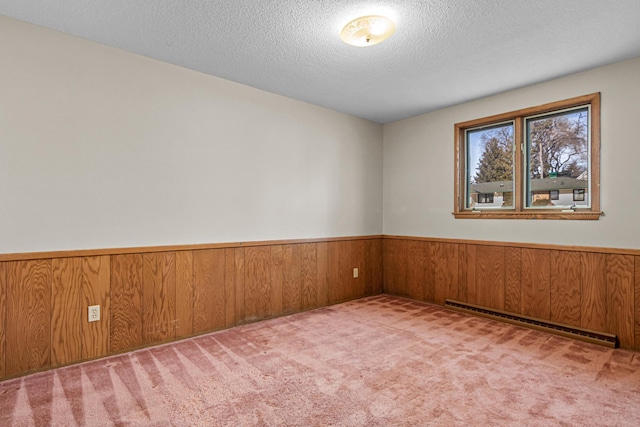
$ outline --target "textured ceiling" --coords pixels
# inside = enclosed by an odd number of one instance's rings
[[[377,2],[354,0],[107,0],[0,0],[0,14],[37,24],[101,43],[381,123],[385,123],[523,86],[630,58],[640,56],[640,0],[385,0]],[[338,36],[342,26],[354,17],[375,13],[388,15],[396,21],[397,32],[383,44],[365,48],[357,48],[344,44]]]

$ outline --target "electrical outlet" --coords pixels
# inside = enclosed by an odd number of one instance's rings
[[[359,274],[358,268],[354,268],[353,271],[353,278],[358,278]]]
[[[98,305],[88,306],[88,322],[92,322],[99,321],[100,319],[100,306]]]

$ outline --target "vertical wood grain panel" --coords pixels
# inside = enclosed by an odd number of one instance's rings
[[[458,250],[458,281],[457,296],[457,300],[463,302],[471,302],[468,300],[467,281],[467,245],[463,244],[457,244]],[[434,256],[434,269],[435,267],[436,258]]]
[[[365,272],[366,276],[365,283],[365,295],[377,295],[382,293],[382,266],[383,262],[382,255],[382,239],[374,239],[365,241]]]
[[[347,270],[347,299],[355,299],[365,297],[366,280],[365,269],[366,269],[365,260],[365,244],[364,240],[354,240],[349,242],[351,254],[351,263]],[[353,269],[358,267],[358,278],[353,278]]]
[[[176,257],[175,252],[165,252],[163,253],[147,253],[143,255],[143,332],[143,343],[146,344],[166,341],[175,338],[176,300]]]
[[[383,268],[384,280],[383,287],[385,292],[394,295],[398,295],[407,296],[407,260],[404,241],[397,239],[385,239],[384,244],[384,250],[383,254],[384,264]]]
[[[235,325],[244,324],[246,320],[245,311],[245,248],[235,248],[234,250],[236,279],[235,282]]]
[[[198,250],[194,251],[193,259],[194,263],[194,333],[198,333],[216,330],[224,328],[226,323],[226,303],[224,299],[225,285],[225,249],[212,249],[208,250]]]
[[[178,251],[176,254],[176,307],[175,330],[176,338],[180,338],[189,336],[193,334],[194,295],[193,272],[193,251]]]
[[[91,305],[100,305],[101,316],[99,321],[91,322],[82,322],[82,355],[83,359],[96,358],[106,356],[112,351],[110,345],[111,319],[112,315],[111,308],[111,269],[109,256],[95,256],[91,257],[84,257],[82,270],[83,276],[83,280],[82,285],[85,310]]]
[[[250,247],[244,248],[245,252],[245,288],[244,297],[245,321],[252,321],[267,317],[271,314],[271,279],[270,275],[271,255],[271,247],[266,246],[264,247]]]
[[[438,304],[444,304],[446,299],[450,299],[459,301],[463,301],[464,297],[459,285],[459,254],[458,250],[461,245],[450,243],[434,242],[430,244],[431,248],[431,262],[433,266],[434,298],[434,302]]]
[[[53,279],[52,283],[51,324],[51,363],[53,367],[64,365],[82,359],[81,339],[82,333],[82,320],[86,320],[87,313],[83,308],[82,274],[83,262],[82,258],[61,258],[52,260],[52,269]]]
[[[302,284],[301,275],[302,271],[301,248],[297,243],[292,245],[286,245],[282,247],[282,313],[291,313],[300,311],[302,304]]]
[[[405,248],[407,257],[407,269],[406,275],[407,279],[406,295],[407,297],[421,301],[425,301],[426,287],[427,287],[426,278],[426,261],[425,248],[428,249],[425,242],[408,240],[405,244]]]
[[[227,248],[225,251],[225,327],[229,328],[234,326],[236,323],[236,290],[238,278],[236,263],[236,248]]]
[[[478,304],[478,300],[476,291],[477,273],[476,269],[477,263],[476,259],[478,251],[478,247],[475,245],[460,245],[465,247],[465,252],[466,258],[463,262],[465,266],[465,287],[467,290],[467,301],[471,304]]]
[[[423,247],[425,262],[425,284],[424,291],[425,289],[424,300],[427,302],[434,303],[436,298],[436,286],[442,286],[441,284],[437,284],[435,278],[435,267],[433,259],[434,253],[433,246],[433,242],[423,242]],[[456,274],[457,276],[457,269]]]
[[[383,276],[382,293],[393,294],[393,269],[394,245],[394,239],[383,239],[382,244],[383,245],[382,252],[382,258],[383,266],[382,270]]]
[[[322,307],[328,305],[328,262],[329,264],[328,255],[328,242],[320,242],[316,244],[317,260],[317,299],[318,307]]]
[[[482,306],[500,310],[504,310],[504,302],[505,286],[504,282],[505,270],[505,247],[478,245],[476,248],[476,304]]]
[[[551,251],[551,286],[550,290],[551,306],[551,320],[557,322],[574,326],[580,326],[581,322],[580,316],[581,312],[581,283],[582,279],[581,270],[581,258],[579,252],[563,251]]]
[[[6,377],[6,341],[7,319],[7,286],[6,263],[0,261],[0,378]]]
[[[640,350],[640,256],[635,256],[635,293],[634,310],[635,324],[634,328],[635,332],[635,348]],[[1,266],[0,268],[0,275],[1,273]],[[1,308],[1,302],[0,305]]]
[[[608,332],[613,333],[617,335],[621,346],[627,348],[633,347],[635,338],[634,329],[634,301],[635,297],[634,286],[634,256],[608,254],[606,258],[607,305],[608,323]]]
[[[581,253],[581,281],[582,285],[581,306],[581,327],[597,331],[607,331],[607,295],[606,272],[606,255],[599,253]]]
[[[522,309],[521,313],[530,316],[546,320],[550,319],[550,251],[538,249],[522,249],[522,274],[521,278],[522,286],[521,305]]]
[[[396,249],[393,266],[394,274],[394,280],[395,294],[403,296],[408,296],[408,275],[407,277],[408,269],[407,244],[406,240],[396,240]]]
[[[338,242],[327,242],[327,273],[328,303],[331,304],[341,300],[340,289],[341,291],[340,282],[340,276],[339,272],[340,266],[340,255],[338,247]]]
[[[466,293],[466,300],[462,301],[472,304],[476,304],[476,246],[465,244],[464,247],[464,256],[459,258],[461,271],[459,284]],[[463,296],[464,293],[460,292]]]
[[[352,277],[351,256],[351,247],[350,242],[345,241],[328,242],[328,279],[329,301],[330,305],[348,299],[350,292],[349,288]]]
[[[467,270],[466,277],[466,281],[467,297],[469,302],[475,304],[477,303],[477,295],[476,282],[477,270],[476,268],[477,264],[476,260],[477,252],[477,245],[466,245],[466,256],[467,254],[466,265]]]
[[[334,298],[329,301],[333,303],[347,300],[350,296],[350,287],[352,278],[353,278],[351,246],[351,242],[346,242],[342,241],[333,243],[334,253],[337,258],[337,262],[333,264],[334,266],[336,275],[332,275],[332,271],[329,271],[329,276],[334,279],[329,281],[329,298],[332,294]],[[329,246],[331,252],[331,243]]]
[[[142,308],[142,289],[143,259],[141,254],[132,254],[128,255],[117,255],[111,256],[111,301],[113,305],[111,323],[111,350],[115,353],[140,346],[143,341]]]
[[[301,244],[301,260],[302,302],[302,310],[308,310],[318,307],[317,294],[318,296],[317,273],[317,252],[315,243]]]
[[[51,290],[52,282],[51,259],[32,261],[19,261],[7,263],[7,318],[12,320],[7,324],[6,341],[6,375],[12,375],[50,366],[51,350]]]
[[[521,248],[510,247],[505,249],[505,311],[517,313],[521,310],[521,272],[522,264],[521,260],[522,254]]]
[[[271,246],[271,261],[269,265],[270,270],[269,272],[270,278],[269,287],[267,289],[270,308],[266,315],[266,316],[271,317],[281,314],[283,310],[283,292],[284,282],[283,261],[284,249],[282,245]]]

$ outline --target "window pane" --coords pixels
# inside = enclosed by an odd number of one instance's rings
[[[466,139],[467,166],[466,175],[466,208],[484,209],[489,208],[513,208],[513,183],[514,173],[513,150],[514,126],[512,122],[487,128],[466,130]]]
[[[589,139],[588,124],[589,108],[582,108],[555,114],[526,119],[527,157],[526,161],[528,173],[526,206],[543,208],[581,206],[586,207],[590,206],[589,189]]]

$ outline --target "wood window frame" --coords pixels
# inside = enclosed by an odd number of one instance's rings
[[[454,210],[453,214],[455,218],[498,219],[543,219],[598,220],[602,214],[600,210],[600,92],[586,95],[492,116],[454,124],[455,155],[454,160]],[[589,130],[590,134],[590,182],[591,202],[589,208],[567,209],[524,208],[525,154],[522,147],[526,146],[524,133],[525,119],[531,116],[549,113],[582,106],[590,106]],[[466,143],[465,132],[470,129],[508,121],[514,121],[514,170],[515,178],[513,198],[514,207],[510,209],[497,209],[487,210],[469,209],[465,207],[466,165]]]

